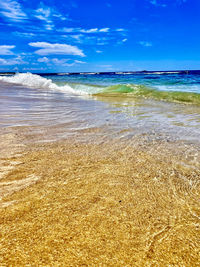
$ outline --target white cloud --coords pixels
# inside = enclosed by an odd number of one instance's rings
[[[64,34],[66,35],[62,35],[60,36],[70,41],[71,42],[82,43],[84,42],[86,38],[84,34],[69,34],[71,35],[67,34],[68,35]],[[87,38],[89,38],[88,36]]]
[[[65,28],[67,27],[61,29],[58,31],[63,32],[70,33],[77,32],[77,29],[81,29],[79,28]]]
[[[81,29],[80,32],[85,33],[95,33],[99,31],[98,28],[94,28],[90,29],[86,29],[88,30],[84,29]]]
[[[108,45],[110,40],[114,39],[113,38],[113,37],[108,36],[110,37],[101,37],[97,38],[97,45]]]
[[[5,0],[7,1],[0,1],[0,7],[1,11],[0,12],[3,16],[8,18],[10,21],[21,22],[27,19],[27,15],[22,10],[22,8],[19,2],[10,0]]]
[[[0,45],[0,55],[13,55],[13,52],[11,51],[10,50],[16,47],[14,46],[16,45]]]
[[[36,13],[35,17],[41,20],[47,21],[48,22],[52,22],[48,20],[50,19],[48,19],[51,13],[50,10],[51,9],[47,7],[45,8],[39,8],[35,11]]]
[[[127,38],[123,38],[125,39],[120,40],[115,44],[120,45],[121,45],[125,43],[125,41],[126,43],[128,39]]]
[[[77,28],[66,28],[66,27],[59,30],[61,32],[74,33],[79,33],[77,32],[82,33],[105,33],[109,32],[110,28],[104,28],[100,29],[96,28],[87,29]]]
[[[82,64],[86,63],[86,62],[78,60],[74,60],[74,61],[70,59],[66,59],[52,58],[42,57],[44,58],[38,58],[38,60],[37,61],[41,63],[46,63],[51,64],[53,63],[55,65],[70,66],[72,66],[78,64]]]
[[[40,49],[35,51],[36,54],[41,55],[49,55],[56,54],[75,55],[83,57],[85,56],[83,52],[78,47],[66,44],[53,43],[55,44],[44,42],[33,42],[28,44],[31,45],[29,46],[40,48]]]
[[[41,63],[45,63],[49,62],[49,59],[46,57],[42,57],[44,58],[39,58],[37,61]]]
[[[27,68],[23,68],[23,71],[30,71],[28,72],[33,71],[37,71],[37,73],[40,69],[42,71],[45,70],[47,69],[42,67],[40,68],[37,67],[37,68],[30,67],[32,68],[28,67],[25,67]]]
[[[102,53],[104,52],[100,50],[96,50],[96,53]]]
[[[117,32],[121,32],[126,31],[126,30],[122,28],[120,28],[116,29]]]
[[[54,26],[53,22],[52,24],[46,24],[45,27],[46,30],[53,30]]]
[[[70,60],[68,59],[63,59],[53,58],[52,61],[55,65],[56,64],[62,65],[66,63],[66,62]]]
[[[59,19],[63,21],[68,19],[62,15],[54,9],[50,7],[46,6],[42,3],[41,2],[39,7],[35,12],[35,17],[40,20],[41,20],[46,24],[44,25],[46,30],[52,30],[54,27],[54,18]]]
[[[98,31],[100,32],[109,32],[110,28],[103,28]]]
[[[60,32],[67,33],[62,35],[61,36],[66,39],[66,42],[74,43],[78,43],[86,45],[101,45],[101,46],[109,44],[112,39],[116,44],[120,43],[121,44],[127,41],[127,35],[125,31],[128,31],[124,29],[115,29],[113,30],[109,28],[97,28],[91,29],[73,28],[63,28],[58,30]],[[96,50],[100,50],[102,49],[98,49]],[[120,36],[121,38],[118,37]],[[118,40],[121,39],[120,41]]]
[[[144,41],[140,41],[139,44],[145,47],[151,47],[153,44],[150,42]]]
[[[37,34],[32,33],[20,32],[15,31],[17,32],[14,32],[12,33],[18,36],[21,37],[31,38],[35,36]]]
[[[62,15],[58,13],[54,14],[53,13],[53,17],[55,17],[61,19],[63,21],[68,20],[72,20],[68,18],[67,18]]]
[[[78,42],[81,42],[81,38],[85,35],[81,34],[77,34],[75,35],[71,35],[70,37],[74,39]]]
[[[85,64],[86,62],[78,60],[76,60],[73,62],[80,64]]]
[[[36,10],[35,13],[36,13],[35,17],[45,22],[45,26],[46,30],[51,30],[55,27],[54,26],[53,22],[50,17],[51,15],[51,10],[50,8],[45,6],[41,4],[41,7]]]
[[[23,61],[21,57],[19,56],[15,58],[9,59],[0,58],[0,65],[8,65],[6,66],[13,65],[17,65],[28,64],[28,62]]]

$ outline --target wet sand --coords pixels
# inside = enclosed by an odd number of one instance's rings
[[[199,206],[200,192],[200,147],[196,144],[162,138],[153,138],[147,134],[142,134],[128,138],[104,140],[98,134],[105,130],[100,128],[85,130],[78,134],[90,138],[80,139],[71,137],[59,141],[47,142],[47,135],[39,133],[35,134],[30,127],[17,127],[1,130],[1,169],[0,192],[2,197],[0,203],[0,219],[1,223],[0,240],[0,266],[199,266],[200,240],[200,210]]]

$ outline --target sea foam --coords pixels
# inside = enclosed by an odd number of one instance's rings
[[[59,86],[56,84],[50,79],[45,78],[40,76],[40,75],[29,73],[18,73],[13,76],[4,76],[0,77],[0,81],[1,81],[14,84],[18,84],[33,88],[43,89],[58,90],[67,93],[82,95],[86,95],[88,93],[78,90],[74,90],[71,86],[67,85],[67,84],[63,86]]]

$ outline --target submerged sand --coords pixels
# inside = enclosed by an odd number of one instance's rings
[[[0,183],[0,193],[2,197],[0,204],[0,266],[199,266],[200,250],[200,208],[199,204],[200,194],[200,150],[197,146],[184,142],[157,139],[153,140],[143,135],[133,137],[128,140],[111,140],[107,142],[100,142],[96,136],[96,142],[81,142],[71,138],[63,141],[43,143],[27,142],[26,138],[22,139],[16,134],[4,135],[4,147],[1,151],[1,161],[2,173]],[[12,154],[8,153],[14,143],[16,148]],[[23,144],[20,154],[18,144]]]

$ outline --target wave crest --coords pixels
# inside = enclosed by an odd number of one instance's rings
[[[200,105],[200,94],[198,93],[189,92],[175,91],[163,91],[153,88],[142,85],[132,84],[117,84],[119,85],[110,86],[104,89],[104,91],[100,93],[97,93],[96,96],[104,96],[108,97],[109,95],[113,97],[114,96],[129,97],[136,98],[140,97],[141,98],[145,98],[164,101],[174,102],[187,103]]]
[[[1,81],[14,84],[18,84],[26,86],[33,88],[47,89],[54,90],[58,90],[64,92],[75,94],[87,94],[83,92],[75,90],[70,86],[69,85],[59,86],[56,84],[50,79],[45,78],[40,76],[40,75],[29,73],[18,73],[13,76],[4,76],[0,77],[0,81]]]

